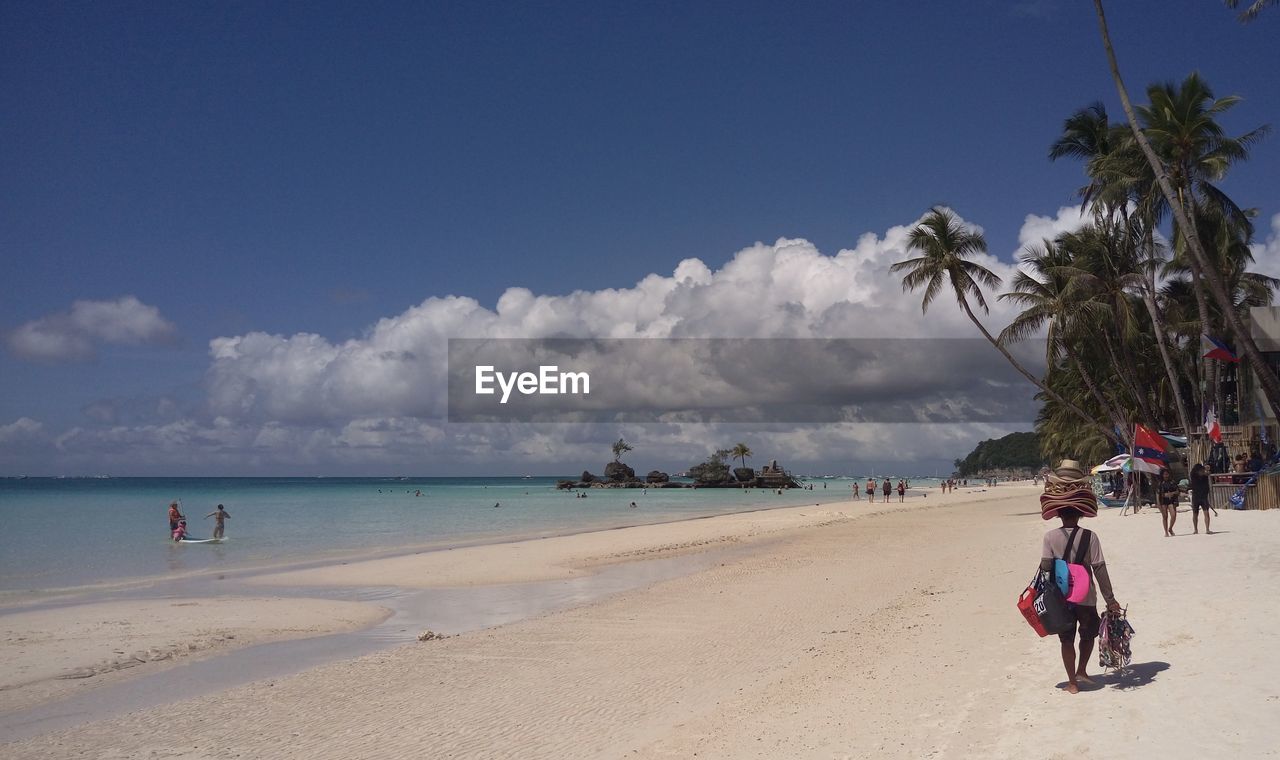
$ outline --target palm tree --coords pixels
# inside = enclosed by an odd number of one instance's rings
[[[1029,247],[1021,258],[1023,266],[1015,276],[1009,292],[1000,295],[998,299],[1016,304],[1025,309],[999,334],[998,340],[1005,345],[1034,336],[1047,326],[1046,341],[1047,366],[1053,366],[1064,357],[1073,371],[1077,373],[1100,410],[1112,421],[1118,431],[1129,430],[1127,420],[1115,403],[1104,395],[1085,362],[1081,362],[1077,345],[1082,339],[1081,328],[1097,322],[1098,303],[1094,300],[1075,297],[1077,289],[1072,287],[1069,269],[1072,263],[1070,253],[1047,238],[1040,246]]]
[[[615,462],[620,462],[620,457],[625,453],[633,450],[633,447],[622,438],[620,438],[617,442],[613,443],[611,447]]]
[[[1064,123],[1063,132],[1050,148],[1050,160],[1068,157],[1084,160],[1091,183],[1079,191],[1083,205],[1092,208],[1097,227],[1121,218],[1127,226],[1141,224],[1141,233],[1130,240],[1141,241],[1148,256],[1137,267],[1147,275],[1134,284],[1155,327],[1155,337],[1167,378],[1174,397],[1178,421],[1184,431],[1190,431],[1177,372],[1167,345],[1162,315],[1156,302],[1156,272],[1160,259],[1153,232],[1159,213],[1143,213],[1152,210],[1145,200],[1150,193],[1151,183],[1143,183],[1136,168],[1146,163],[1127,148],[1126,132],[1120,126],[1111,124],[1103,104],[1095,103],[1072,114]],[[1130,212],[1131,204],[1139,212],[1135,215]]]
[[[1182,203],[1187,188],[1175,188],[1165,165],[1145,135],[1120,73],[1113,45],[1111,41],[1101,0],[1094,0],[1094,6],[1109,67],[1131,130],[1138,145],[1149,165],[1178,227],[1189,232],[1186,236],[1189,251],[1204,276],[1211,294],[1226,314],[1229,328],[1238,346],[1248,358],[1254,374],[1274,411],[1280,415],[1280,377],[1265,360],[1251,334],[1231,306],[1230,298],[1220,274],[1212,267],[1196,233],[1187,208]]]
[[[892,273],[904,272],[903,291],[914,291],[923,287],[922,311],[927,313],[928,307],[945,285],[949,282],[960,307],[981,333],[1017,371],[1049,397],[1069,408],[1082,419],[1100,428],[1106,436],[1113,434],[1078,406],[1062,398],[1041,380],[1025,369],[985,327],[974,313],[969,303],[971,297],[985,313],[990,313],[982,291],[983,286],[997,288],[1002,282],[996,274],[969,258],[987,251],[987,245],[983,234],[966,228],[951,210],[935,205],[909,235],[908,250],[921,253],[918,257],[895,263],[889,268]]]
[[[1149,105],[1137,108],[1146,135],[1154,151],[1164,164],[1171,183],[1185,209],[1192,212],[1199,208],[1214,207],[1236,225],[1251,226],[1246,216],[1216,184],[1234,164],[1247,159],[1250,147],[1269,133],[1270,128],[1264,125],[1237,137],[1228,136],[1216,119],[1242,101],[1236,96],[1216,98],[1207,83],[1195,72],[1178,84],[1168,83],[1153,85],[1148,88]],[[1194,213],[1188,215],[1189,229],[1193,229],[1197,220]]]
[[[746,467],[745,460],[749,457],[753,455],[753,453],[749,447],[744,443],[736,443],[731,451],[731,457],[733,458],[740,459],[744,468]]]

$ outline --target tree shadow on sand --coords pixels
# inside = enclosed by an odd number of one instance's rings
[[[1133,664],[1120,671],[1112,671],[1104,675],[1093,675],[1094,680],[1103,685],[1122,690],[1135,689],[1152,683],[1158,674],[1169,669],[1171,666],[1168,662],[1155,661],[1143,663]]]

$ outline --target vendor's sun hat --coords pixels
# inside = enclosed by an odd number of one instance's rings
[[[1042,511],[1042,519],[1049,520],[1057,516],[1059,511],[1066,508],[1072,508],[1078,511],[1085,517],[1097,517],[1097,500],[1093,490],[1091,480],[1078,461],[1064,459],[1057,468],[1046,476],[1045,490],[1040,499]]]

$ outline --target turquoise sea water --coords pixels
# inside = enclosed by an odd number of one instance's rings
[[[845,500],[851,481],[842,478],[814,479],[815,490],[775,491],[712,489],[591,489],[586,500],[554,488],[556,477],[531,478],[52,478],[0,479],[0,591],[43,590],[191,572],[229,570],[319,560],[418,546],[444,546],[567,533],[757,509]],[[203,517],[222,502],[231,516],[223,544],[175,544],[168,540],[167,507],[179,499],[193,538],[210,537],[214,521]]]

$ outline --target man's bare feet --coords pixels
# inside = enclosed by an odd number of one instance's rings
[[[1076,682],[1068,682],[1065,688],[1066,691],[1071,694],[1075,694],[1079,693],[1079,688]]]
[[[1082,682],[1091,685],[1095,685],[1098,683],[1093,679],[1086,673],[1078,673],[1076,677],[1078,682]]]

